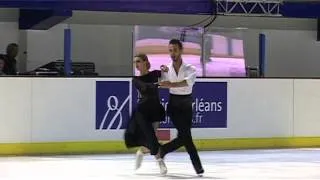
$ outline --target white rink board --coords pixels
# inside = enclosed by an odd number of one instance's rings
[[[96,104],[95,100],[96,96],[95,82],[108,80],[117,81],[130,81],[130,78],[0,78],[0,83],[7,85],[0,89],[0,112],[2,116],[0,120],[2,125],[0,131],[0,138],[2,142],[12,143],[23,142],[49,142],[119,140],[123,140],[123,130],[95,130],[95,109]],[[198,81],[228,82],[228,108],[227,128],[210,128],[206,129],[202,128],[192,130],[194,139],[235,138],[288,137],[320,136],[320,126],[318,104],[320,97],[320,81],[303,79],[299,80],[289,79],[198,79]]]

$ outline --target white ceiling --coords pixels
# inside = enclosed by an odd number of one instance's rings
[[[103,25],[107,24],[118,25],[149,25],[172,26],[188,26],[196,23],[210,16],[190,15],[178,15],[160,14],[128,13],[104,12],[75,11],[74,11],[73,16],[62,23],[79,24],[96,24]],[[288,18],[266,17],[223,16],[219,16],[213,24],[212,27],[227,28],[234,28],[245,27],[251,29],[268,29],[291,30],[317,30],[317,21],[314,19],[296,19]],[[0,9],[0,22],[18,22],[19,17],[19,13],[18,9]]]
[[[103,24],[138,25],[146,25],[181,26],[188,26],[197,23],[210,16],[180,15],[156,14],[130,13],[124,13],[102,12],[96,12],[74,11],[73,17],[65,21],[66,23],[87,24]],[[316,30],[317,26],[317,21],[314,19],[298,19],[288,18],[266,17],[223,16],[218,16],[216,20],[212,26],[216,27],[229,28],[234,28],[245,27],[255,29],[274,29],[297,30]]]

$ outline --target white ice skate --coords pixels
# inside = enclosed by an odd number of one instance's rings
[[[138,170],[141,166],[143,160],[143,156],[144,156],[143,152],[139,149],[136,153],[136,160],[135,169]]]
[[[160,170],[160,174],[162,175],[166,175],[167,173],[167,168],[163,160],[163,159],[160,158],[158,159],[157,160]]]

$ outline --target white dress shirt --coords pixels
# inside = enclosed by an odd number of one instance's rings
[[[196,79],[196,68],[190,64],[185,64],[187,63],[182,62],[178,73],[177,75],[173,66],[173,63],[170,63],[168,66],[169,69],[168,72],[165,72],[161,75],[164,77],[160,78],[164,81],[176,82],[180,82],[184,80],[186,80],[187,84],[187,86],[183,87],[178,87],[170,88],[170,91],[169,89],[170,94],[179,95],[188,95],[192,93],[192,89]]]

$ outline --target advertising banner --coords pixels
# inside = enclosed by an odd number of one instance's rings
[[[124,129],[130,118],[130,114],[135,107],[138,99],[138,92],[134,87],[130,88],[131,81],[96,81],[96,129]],[[196,82],[193,91],[193,128],[227,128],[227,82]],[[161,103],[166,109],[168,103],[169,93],[168,89],[159,89]],[[165,121],[161,123],[160,128],[174,128],[169,116]]]

